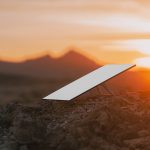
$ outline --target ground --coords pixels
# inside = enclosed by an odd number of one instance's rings
[[[37,150],[43,149],[47,150],[50,149],[63,150],[68,149],[72,150],[79,149],[83,150],[85,149],[94,150],[92,149],[111,150],[126,150],[139,149],[148,150],[150,143],[150,101],[146,100],[138,99],[132,99],[121,96],[117,96],[105,97],[101,96],[94,99],[83,100],[79,99],[75,101],[69,102],[59,102],[55,101],[51,102],[47,102],[41,101],[37,105],[33,106],[23,105],[16,102],[11,103],[6,105],[5,107],[1,107],[0,117],[1,135],[1,144],[0,149],[4,150],[5,149],[9,150],[10,149],[14,150],[21,149]]]
[[[49,94],[49,89],[54,89],[62,86],[65,81],[58,85],[49,81],[51,84],[51,88],[43,80],[38,83],[26,82],[26,84],[10,85],[3,84],[0,89],[3,93],[1,96],[2,101],[0,107],[0,150],[72,150],[149,150],[150,144],[150,97],[148,92],[136,93],[123,91],[117,94],[107,95],[102,95],[97,93],[93,93],[88,95],[84,95],[72,101],[67,102],[63,101],[45,101],[41,99],[45,94]],[[16,87],[16,91],[12,91],[15,90],[12,86]],[[9,94],[5,91],[9,90]],[[7,101],[3,100],[7,98]],[[20,86],[25,85],[27,86]]]

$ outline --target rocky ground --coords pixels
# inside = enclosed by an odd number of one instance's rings
[[[87,98],[81,97],[74,101],[68,102],[60,102],[55,101],[51,102],[43,101],[40,102],[36,105],[24,105],[17,102],[10,103],[5,106],[1,106],[0,111],[0,150],[70,150],[150,150],[150,98],[139,98],[139,99],[127,96],[121,96],[99,96],[91,98]]]

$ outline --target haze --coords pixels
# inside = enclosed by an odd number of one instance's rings
[[[147,62],[150,62],[150,49],[149,51],[150,43],[150,2],[147,0],[128,0],[124,1],[120,0],[92,0],[94,1],[86,0],[75,0],[77,1],[69,0],[29,0],[0,0],[0,57],[2,60],[13,61],[20,61],[48,53],[54,56],[59,56],[68,50],[73,48],[99,62],[122,63],[136,63],[140,66],[150,68],[150,65],[147,65]]]

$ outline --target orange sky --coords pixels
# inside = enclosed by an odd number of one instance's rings
[[[150,62],[150,0],[91,0],[51,0],[0,0],[0,58],[6,60],[20,61],[29,57],[39,55],[45,53],[51,53],[56,55],[61,53],[70,47],[74,47],[98,61],[117,63],[136,63],[141,66],[150,67]]]

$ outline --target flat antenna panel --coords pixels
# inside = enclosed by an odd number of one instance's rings
[[[44,98],[44,99],[53,100],[67,100],[67,101],[71,100],[84,93],[108,80],[131,68],[135,66],[136,65],[130,64],[108,64],[110,65],[105,65],[90,73],[82,77],[67,85],[58,90]]]

